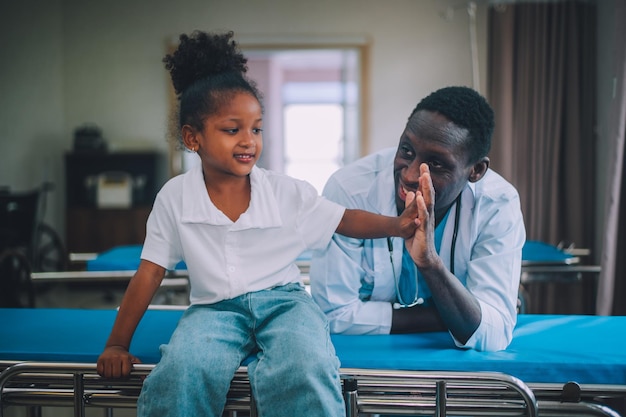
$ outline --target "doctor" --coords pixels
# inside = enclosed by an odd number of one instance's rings
[[[329,319],[331,332],[349,334],[380,334],[437,331],[448,331],[457,347],[492,351],[506,348],[510,342],[516,321],[522,247],[525,241],[525,231],[518,194],[515,188],[490,168],[488,154],[494,127],[493,110],[483,97],[468,87],[447,87],[436,91],[421,101],[410,115],[397,148],[387,149],[361,159],[337,171],[326,184],[323,194],[331,200],[350,208],[358,208],[394,216],[404,210],[407,192],[416,191],[420,223],[413,239],[355,239],[336,235],[326,250],[313,255],[310,273],[312,295]]]

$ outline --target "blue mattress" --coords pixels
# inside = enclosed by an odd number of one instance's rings
[[[101,253],[94,259],[87,261],[86,266],[86,271],[120,271],[135,270],[139,267],[142,245],[126,245],[124,246],[118,246]],[[184,262],[181,262],[175,266],[175,270],[183,270],[187,268]]]
[[[481,352],[457,349],[447,333],[440,332],[419,334],[355,336],[333,335],[332,339],[343,368],[458,371],[499,371],[515,376],[528,383],[535,382],[562,383],[573,381],[584,384],[626,384],[626,317],[531,315],[520,315],[512,343],[507,350],[496,352]],[[95,362],[102,350],[112,326],[116,314],[114,310],[40,309],[0,309],[0,360],[22,361]],[[181,315],[181,311],[148,310],[138,327],[130,350],[145,363],[157,363],[160,357],[159,346],[167,342]]]
[[[567,264],[573,259],[576,258],[571,254],[567,253],[555,246],[544,242],[539,241],[527,240],[522,249],[522,260],[526,265],[547,264],[554,264],[558,265]]]

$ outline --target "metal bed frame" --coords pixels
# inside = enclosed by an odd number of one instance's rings
[[[46,272],[34,272],[30,274],[31,280],[36,284],[41,283],[41,284],[54,282],[71,283],[108,283],[119,282],[124,283],[130,281],[137,270],[121,270],[117,271],[68,271]],[[161,287],[175,289],[187,289],[189,284],[187,270],[174,270],[172,271],[166,271],[166,275],[161,283]]]
[[[502,415],[538,417],[537,403],[531,390],[521,381],[507,375],[495,373],[386,371],[376,371],[357,369],[341,369],[347,417],[354,417],[365,414],[432,415],[442,416],[465,415],[490,416],[496,412]],[[155,365],[136,365],[132,377],[126,380],[109,380],[101,378],[95,373],[95,364],[31,362],[23,362],[10,365],[0,374],[1,406],[13,405],[50,406],[73,406],[75,417],[85,417],[85,407],[124,408],[135,406],[142,384],[141,377],[147,375]],[[245,367],[240,367],[233,380],[225,409],[227,415],[246,411],[251,417],[257,415]]]
[[[486,372],[395,371],[342,368],[341,374],[347,417],[374,415],[449,416],[526,416],[530,417],[591,416],[620,417],[614,410],[591,399],[581,397],[581,386],[571,386],[565,390],[555,384],[537,384],[529,386],[517,378],[502,373]],[[104,379],[97,375],[95,364],[78,363],[22,362],[0,361],[0,417],[7,406],[58,406],[73,407],[74,417],[84,417],[86,407],[104,408],[111,416],[113,408],[134,408],[141,389],[143,379],[156,365],[137,364],[129,379]],[[224,415],[234,417],[241,416],[258,417],[250,387],[246,367],[242,366],[235,374],[227,400]],[[624,395],[624,386],[584,387],[588,395],[604,395],[612,390],[619,395]],[[568,398],[563,392],[571,393]]]

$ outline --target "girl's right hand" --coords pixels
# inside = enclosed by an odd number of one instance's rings
[[[406,240],[413,238],[420,220],[419,215],[418,206],[416,200],[416,196],[414,192],[408,192],[406,198],[404,211],[397,217],[398,231],[394,236],[399,236]]]
[[[107,378],[119,378],[128,377],[132,370],[133,364],[137,363],[141,363],[141,361],[129,352],[125,347],[119,346],[110,346],[105,348],[105,349],[98,359],[97,364],[97,371],[100,376]]]

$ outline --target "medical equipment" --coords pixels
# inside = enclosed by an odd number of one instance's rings
[[[32,284],[30,276],[32,271],[55,271],[65,268],[65,249],[60,238],[52,227],[43,222],[46,206],[46,194],[53,189],[53,184],[44,182],[41,186],[29,191],[13,192],[8,188],[0,188],[0,307],[35,307],[35,290]]]
[[[393,246],[392,239],[388,236],[387,241],[389,254],[395,286],[397,302],[393,304],[393,309],[408,308],[413,307],[424,303],[424,298],[419,297],[418,278],[417,272],[415,275],[415,294],[413,300],[409,303],[405,302],[399,288],[399,279],[395,271],[395,267],[393,259]],[[456,198],[455,205],[455,214],[453,235],[451,244],[450,265],[450,271],[454,276],[454,258],[459,225],[461,202],[461,194]]]

